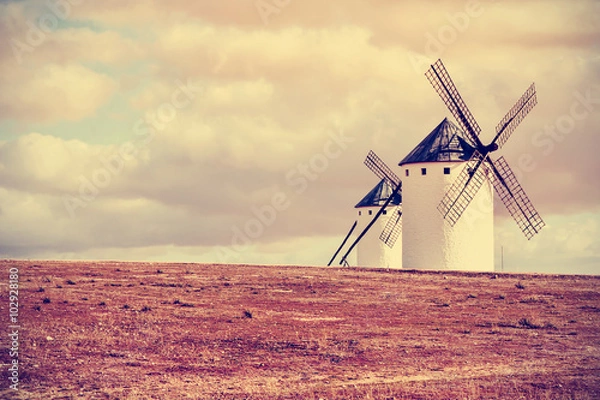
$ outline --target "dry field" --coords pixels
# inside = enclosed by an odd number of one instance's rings
[[[3,273],[0,301],[2,336],[0,399],[479,399],[600,399],[600,277],[399,271],[298,267],[98,262],[44,262],[0,261]],[[20,391],[8,390],[8,272],[11,267],[19,268],[20,290]]]

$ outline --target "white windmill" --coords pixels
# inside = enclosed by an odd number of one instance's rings
[[[350,230],[328,264],[331,265],[357,226],[362,228],[361,232],[340,260],[340,264],[348,265],[347,258],[357,244],[357,265],[367,267],[402,269],[402,244],[397,242],[401,232],[402,203],[401,180],[374,152],[370,151],[364,163],[382,180],[354,207],[358,210],[358,220],[354,222]]]
[[[530,239],[545,225],[504,158],[492,159],[489,154],[503,146],[519,124],[537,103],[535,87],[533,83],[496,127],[496,133],[490,144],[484,145],[479,137],[480,128],[456,88],[442,62],[438,60],[425,74],[463,130],[460,130],[446,119],[410,153],[398,164],[404,168],[404,186],[403,205],[404,209],[403,264],[405,268],[424,269],[447,269],[493,271],[493,203],[492,186],[526,237]]]
[[[495,135],[490,144],[484,145],[479,138],[480,128],[455,87],[441,60],[437,60],[425,74],[460,125],[461,129],[445,119],[412,151],[399,164],[403,169],[404,183],[381,160],[371,157],[371,166],[368,157],[366,162],[373,170],[402,196],[402,208],[396,221],[390,221],[387,225],[397,238],[402,226],[402,267],[412,269],[444,269],[494,271],[493,214],[492,186],[525,236],[530,239],[546,225],[533,206],[505,159],[501,157],[494,161],[489,154],[503,146],[519,124],[537,103],[535,87],[533,83],[497,126]],[[393,196],[390,196],[343,257],[341,263],[345,263],[346,257],[385,210]]]

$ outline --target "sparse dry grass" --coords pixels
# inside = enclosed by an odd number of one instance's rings
[[[600,277],[492,274],[250,266],[138,263],[77,263],[0,261],[3,271],[17,265],[20,272],[22,390],[19,399],[434,399],[600,399]],[[5,280],[0,299],[0,311],[6,319],[8,300]],[[0,363],[9,362],[8,353],[1,352]],[[11,393],[0,391],[2,399]],[[4,366],[2,381],[7,382]]]

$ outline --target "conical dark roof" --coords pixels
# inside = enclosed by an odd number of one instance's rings
[[[384,181],[386,180],[381,180],[354,208],[365,207],[373,207],[382,206],[390,196],[394,190]],[[392,199],[388,205],[399,205],[402,201],[402,197],[400,193],[395,192]]]
[[[399,165],[423,162],[454,161],[465,161],[469,159],[475,149],[464,139],[465,133],[446,118],[428,135],[428,136],[399,163]]]

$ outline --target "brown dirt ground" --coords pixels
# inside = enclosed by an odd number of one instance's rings
[[[31,399],[502,399],[600,399],[600,277],[582,276],[399,271],[306,267],[100,262],[19,261],[1,260],[0,320],[8,333],[8,269],[18,267],[20,276],[20,391],[8,390],[8,350],[1,351],[0,398]],[[2,332],[2,348],[9,348],[7,334]]]

